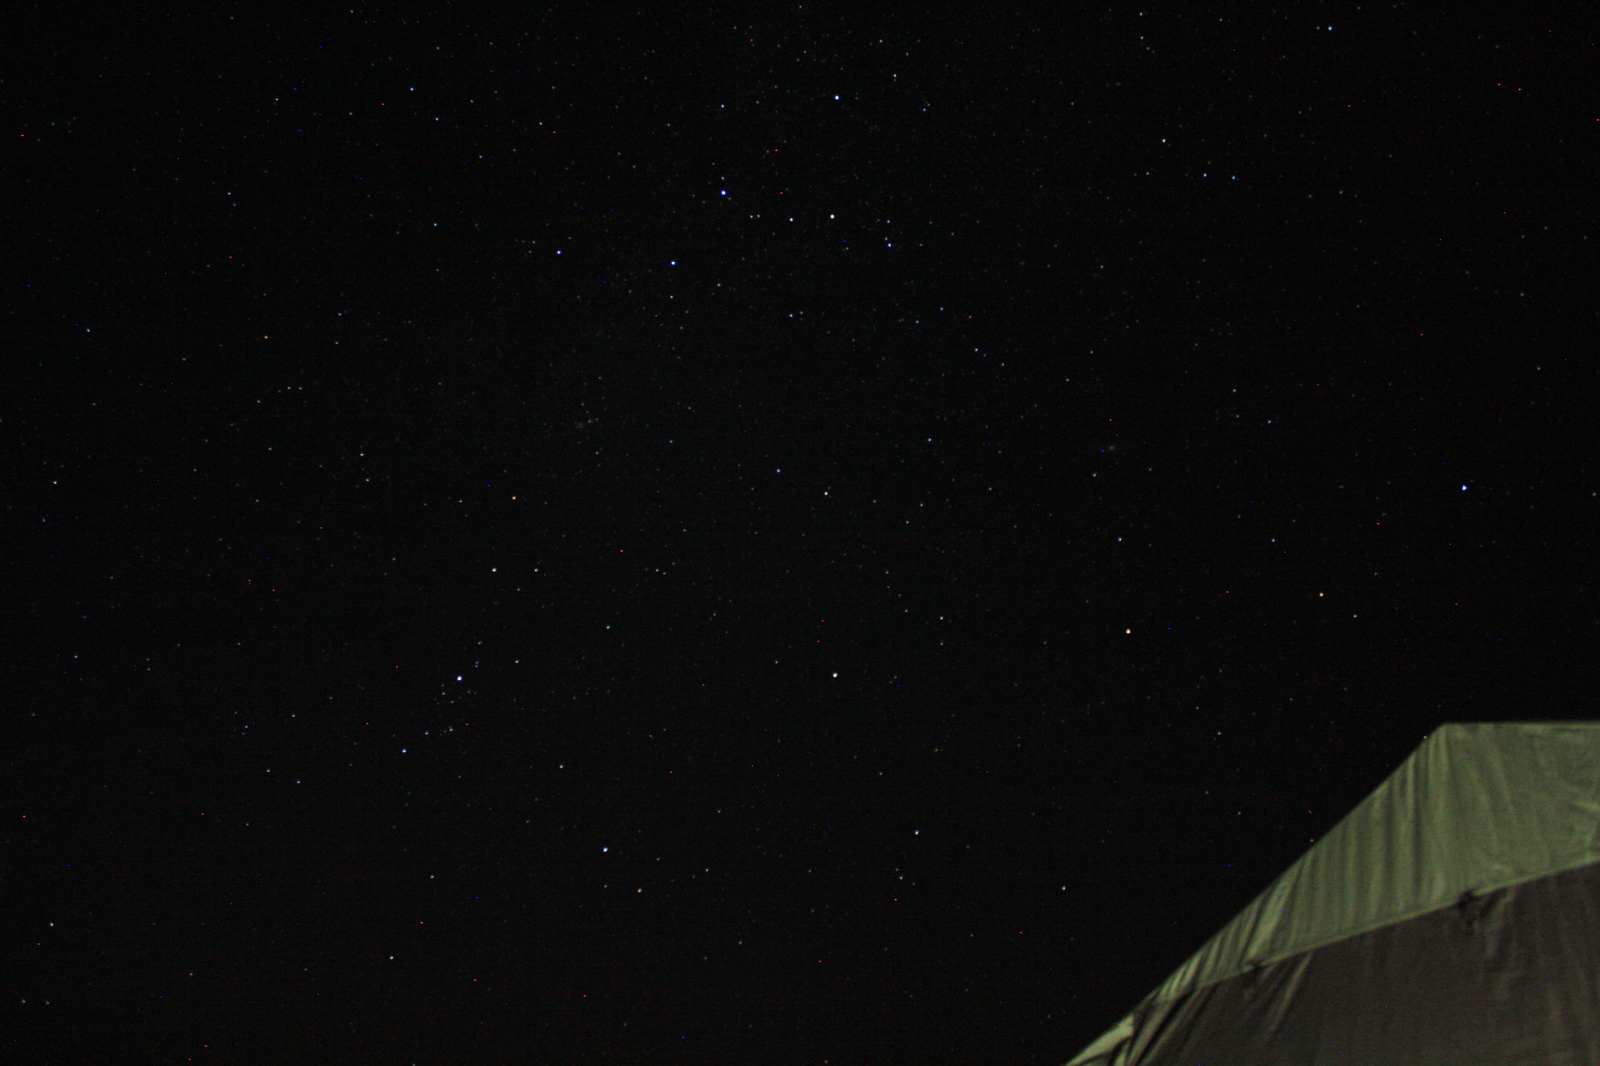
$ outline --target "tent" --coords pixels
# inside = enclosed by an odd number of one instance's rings
[[[1600,722],[1451,724],[1439,728],[1379,787],[1121,1021],[1066,1066],[1489,1066],[1600,1064]]]

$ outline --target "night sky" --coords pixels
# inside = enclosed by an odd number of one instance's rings
[[[0,746],[0,1049],[24,1062],[398,1063],[1061,1063],[1110,1026],[1445,721],[1591,718],[1600,628],[1597,594],[1594,24],[1470,21],[1393,4],[1011,5],[713,5],[644,11],[590,5],[358,5],[291,14],[224,2],[199,15],[23,13],[7,29],[0,395],[7,732]]]

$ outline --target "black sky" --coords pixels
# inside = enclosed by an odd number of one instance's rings
[[[224,3],[201,15],[72,14],[41,4],[16,22],[3,81],[7,185],[0,421],[11,721],[3,762],[4,1048],[30,1062],[1064,1062],[1156,984],[1444,721],[1591,717],[1596,601],[1593,25],[1476,22],[1393,4],[1095,6],[1047,13],[1006,5],[923,5],[911,15],[823,4],[646,11],[590,6],[349,5],[290,15]]]

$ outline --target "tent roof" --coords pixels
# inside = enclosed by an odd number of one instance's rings
[[[1177,999],[1201,987],[1334,942],[1453,905],[1466,894],[1477,895],[1600,861],[1600,722],[1458,723],[1441,726],[1380,786],[1120,1022],[1067,1064],[1073,1066],[1101,1062],[1135,1032],[1138,1017],[1149,1006]]]

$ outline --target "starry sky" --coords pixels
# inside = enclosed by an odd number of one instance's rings
[[[681,7],[397,5],[86,16],[34,4],[5,77],[5,369],[0,373],[9,731],[0,776],[6,953],[0,1045],[30,1061],[317,1062],[1061,1063],[1110,1026],[1445,721],[1590,718],[1597,647],[1595,398],[1593,25],[1426,16],[1409,4],[1097,5],[1044,15],[1019,5]]]

